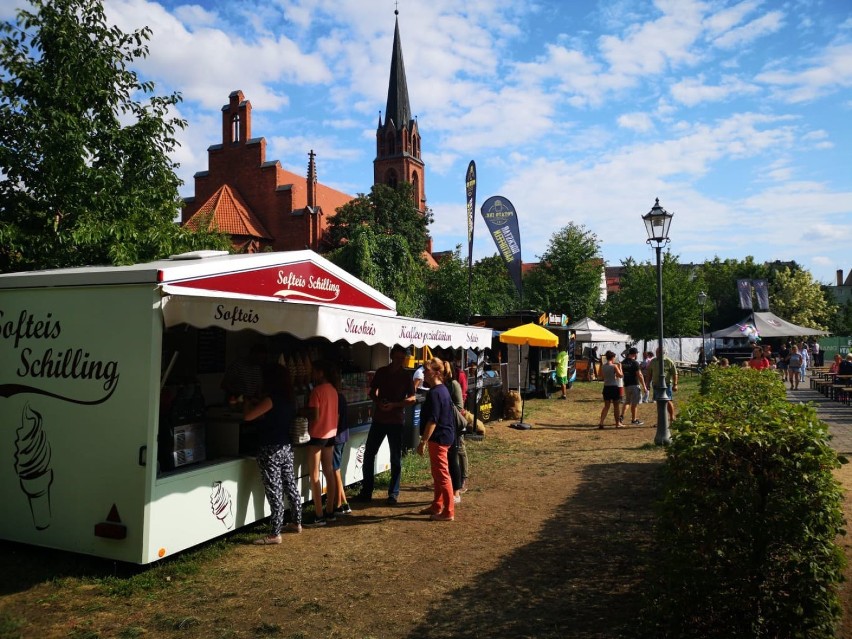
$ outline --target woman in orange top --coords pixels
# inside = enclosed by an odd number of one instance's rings
[[[325,526],[327,521],[335,521],[334,509],[336,502],[336,481],[333,465],[333,454],[338,421],[338,392],[330,382],[331,376],[330,362],[318,360],[312,363],[312,374],[314,386],[309,399],[308,408],[309,431],[310,439],[307,445],[307,457],[315,514],[315,522],[303,526],[312,527]],[[320,467],[327,487],[327,501],[325,511],[323,507],[320,479]]]
[[[838,374],[840,365],[843,360],[842,356],[839,353],[834,355],[834,360],[829,369],[829,374]]]
[[[757,346],[753,350],[752,358],[747,363],[748,367],[757,370],[765,370],[771,367],[769,360],[765,356],[762,347]]]

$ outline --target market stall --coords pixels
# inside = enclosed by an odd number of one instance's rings
[[[311,251],[246,255],[195,253],[147,264],[119,267],[93,267],[0,275],[0,416],[7,427],[0,439],[0,491],[6,509],[0,523],[0,538],[139,563],[152,562],[261,519],[269,514],[255,460],[250,429],[241,424],[240,400],[222,390],[223,375],[256,346],[288,367],[297,391],[307,395],[312,359],[331,358],[340,363],[353,427],[342,467],[345,483],[360,480],[363,446],[370,423],[372,403],[365,399],[371,372],[387,363],[390,345],[480,349],[490,346],[491,330],[396,316],[394,302]],[[297,453],[296,464],[304,499],[311,499],[303,456]],[[389,461],[386,443],[377,459],[376,473],[387,469]]]

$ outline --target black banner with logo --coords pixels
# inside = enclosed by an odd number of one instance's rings
[[[472,259],[475,217],[476,193],[476,167],[475,162],[471,160],[467,169],[465,182],[466,190],[467,220],[468,238],[468,267],[472,269]]]
[[[747,310],[752,310],[751,280],[747,279],[738,279],[737,284],[739,303],[740,309]]]
[[[502,196],[492,196],[485,201],[481,208],[481,213],[501,256],[505,261],[511,277],[520,295],[522,295],[521,270],[521,242],[516,211],[510,201]]]
[[[466,193],[466,206],[468,237],[468,316],[470,316],[471,308],[472,272],[473,247],[476,195],[476,167],[475,162],[471,160],[467,169],[465,181]]]

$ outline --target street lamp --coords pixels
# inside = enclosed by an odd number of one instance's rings
[[[705,307],[707,299],[707,294],[702,290],[698,295],[698,301],[701,306],[701,316],[702,338],[701,359],[700,364],[703,370],[707,363],[706,356],[706,347],[705,324]]]
[[[647,243],[653,245],[656,251],[659,336],[658,372],[657,384],[654,388],[654,398],[657,403],[657,430],[654,441],[658,445],[667,445],[671,443],[671,436],[667,414],[669,398],[665,383],[664,359],[663,302],[661,250],[662,246],[670,242],[668,234],[673,215],[660,206],[658,197],[655,204],[649,212],[642,217],[648,236]]]

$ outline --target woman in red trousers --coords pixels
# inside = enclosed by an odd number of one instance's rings
[[[432,475],[434,482],[434,493],[432,505],[420,512],[428,514],[433,521],[454,521],[454,497],[448,461],[448,452],[455,440],[455,417],[450,393],[444,383],[444,364],[442,360],[435,358],[424,364],[424,374],[429,390],[421,415],[422,430],[417,452],[422,456],[428,447]]]

